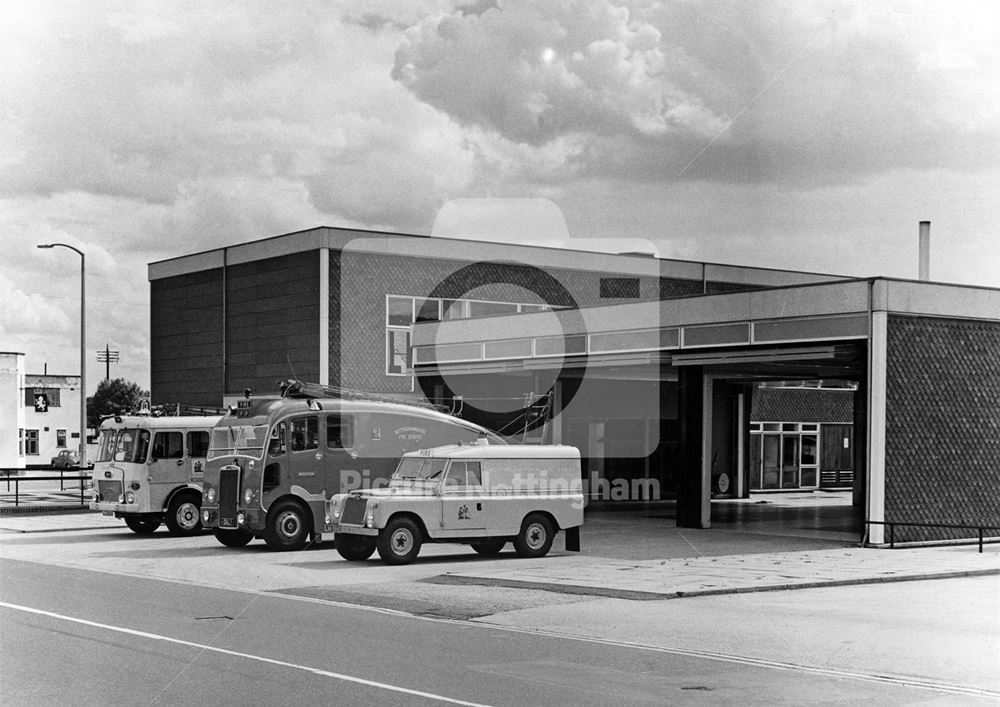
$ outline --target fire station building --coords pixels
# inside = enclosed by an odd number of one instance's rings
[[[897,541],[969,536],[966,530],[925,527],[929,524],[1000,526],[1000,290],[885,278],[851,279],[832,275],[663,259],[641,254],[609,254],[332,228],[318,228],[150,264],[151,293],[151,391],[153,404],[219,405],[251,389],[253,394],[273,393],[278,381],[292,377],[399,398],[427,399],[517,440],[571,444],[580,448],[591,499],[612,505],[675,498],[678,526],[709,527],[712,500],[791,490],[850,489],[872,542],[883,542],[883,521],[899,522]]]

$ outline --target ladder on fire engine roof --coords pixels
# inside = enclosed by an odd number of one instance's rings
[[[426,401],[389,397],[339,386],[332,386],[290,379],[280,384],[282,397],[300,399],[331,398],[391,403],[406,405],[439,411],[454,415],[456,409]]]

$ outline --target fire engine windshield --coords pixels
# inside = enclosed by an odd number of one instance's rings
[[[398,479],[433,479],[440,478],[447,462],[447,459],[425,458],[404,458],[400,462],[393,476]]]
[[[115,448],[117,429],[105,429],[100,432],[99,448],[97,461],[103,462],[112,461]]]
[[[261,460],[268,437],[267,434],[268,430],[267,425],[235,425],[215,428],[212,433],[212,437],[207,459],[211,460],[226,456],[241,455]]]
[[[122,429],[118,431],[116,442],[113,447],[114,451],[112,456],[114,461],[134,463],[144,463],[148,454],[150,435],[148,430],[132,429]]]

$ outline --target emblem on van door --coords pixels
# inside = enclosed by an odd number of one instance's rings
[[[371,433],[371,441],[380,441],[382,438],[382,428],[378,426],[373,426]]]
[[[471,518],[469,508],[468,506],[463,504],[458,510],[458,520],[470,520]]]

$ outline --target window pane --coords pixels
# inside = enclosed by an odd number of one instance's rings
[[[178,459],[183,457],[183,446],[182,433],[178,432],[157,432],[154,437],[153,448],[153,459]]]
[[[387,333],[387,373],[392,374],[408,374],[411,366],[410,355],[410,331],[403,329],[389,329]]]
[[[817,438],[813,435],[802,435],[801,465],[813,465],[817,464]]]
[[[481,486],[481,466],[480,462],[466,462],[467,474],[467,483],[471,486]]]
[[[443,312],[443,318],[447,320],[467,318],[469,316],[468,311],[468,302],[464,300],[442,300]]]
[[[303,418],[298,418],[291,421],[291,450],[294,452],[318,449],[318,418],[314,416]]]
[[[327,447],[333,449],[338,449],[349,448],[353,446],[352,423],[352,418],[349,416],[343,416],[336,414],[327,415]]]
[[[496,316],[498,315],[515,314],[518,310],[518,305],[512,304],[493,302],[478,302],[474,301],[470,303],[470,317]]]
[[[209,435],[208,431],[193,431],[187,433],[187,439],[188,455],[192,457],[206,457],[209,444]]]
[[[413,298],[389,297],[387,305],[387,324],[391,326],[408,326],[412,324],[413,320]]]
[[[268,448],[268,455],[273,457],[283,455],[286,450],[286,443],[287,427],[285,422],[280,422],[272,428]]]
[[[447,486],[466,486],[466,466],[465,462],[459,461],[453,461],[449,469],[445,484]]]
[[[414,299],[414,310],[416,313],[416,322],[433,321],[438,321],[440,318],[440,301],[435,299]]]

